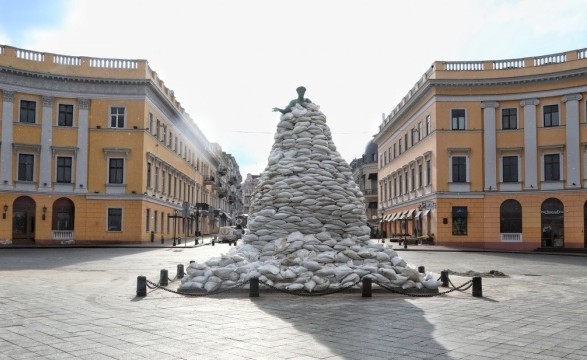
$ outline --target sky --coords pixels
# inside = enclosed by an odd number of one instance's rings
[[[441,1],[414,0],[406,1],[377,0],[173,0],[0,0],[0,44],[30,50],[74,56],[147,60],[210,141],[219,143],[223,150],[236,158],[243,176],[261,173],[266,167],[280,113],[271,111],[273,107],[284,107],[297,96],[295,89],[302,85],[307,88],[306,97],[318,104],[325,115],[338,151],[347,162],[362,155],[367,144],[378,131],[383,114],[389,114],[435,61],[503,60],[553,54],[587,47],[587,0],[463,0]]]

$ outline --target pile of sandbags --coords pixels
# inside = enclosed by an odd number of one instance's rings
[[[364,208],[363,196],[353,179],[350,167],[335,149],[325,117],[314,103],[296,104],[291,111],[282,115],[277,130],[267,166],[253,195],[247,230],[243,238],[244,244],[233,248],[226,254],[202,263],[192,263],[186,268],[187,276],[182,279],[180,289],[203,289],[209,292],[235,287],[256,276],[265,284],[281,289],[306,291],[310,292],[351,286],[367,276],[382,285],[401,288],[437,288],[441,283],[434,279],[432,273],[420,274],[414,266],[409,265],[391,248],[369,242],[370,228],[366,225],[367,219]]]

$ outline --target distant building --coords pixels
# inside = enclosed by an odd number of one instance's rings
[[[243,207],[243,214],[250,214],[251,210],[251,202],[252,196],[255,190],[255,189],[259,182],[260,175],[253,175],[248,173],[242,185]]]
[[[435,62],[384,121],[374,139],[378,146],[379,177],[379,210],[384,213],[385,227],[389,234],[407,233],[413,236],[434,236],[437,244],[467,247],[529,250],[529,249],[587,248],[587,48],[558,54],[507,60],[479,61]]]
[[[378,148],[376,142],[370,141],[366,146],[364,154],[359,158],[353,159],[350,164],[354,181],[359,187],[364,196],[364,201],[365,209],[368,220],[368,224],[371,228],[374,235],[375,231],[381,231],[380,222],[381,220],[378,212]]]
[[[223,154],[220,145],[211,143],[146,61],[81,57],[38,52],[0,45],[0,90],[1,94],[0,145],[0,243],[49,243],[64,242],[87,243],[132,243],[156,241],[194,235],[197,227],[199,232],[205,234],[218,232],[219,222],[217,213],[239,211],[230,201],[219,197],[218,168],[228,163],[230,168],[228,183],[233,185],[233,176],[239,172],[236,162]],[[237,188],[231,189],[229,195],[238,195]]]

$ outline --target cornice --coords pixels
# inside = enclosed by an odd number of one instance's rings
[[[403,107],[399,109],[395,115],[384,125],[374,137],[373,141],[377,143],[394,125],[397,119],[402,118],[431,88],[452,87],[477,87],[500,86],[510,86],[523,84],[538,83],[557,81],[564,79],[587,76],[587,68],[580,68],[571,70],[552,73],[516,77],[502,78],[470,79],[427,79],[425,83],[420,86],[413,96],[408,99]]]

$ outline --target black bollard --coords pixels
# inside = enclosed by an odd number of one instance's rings
[[[164,244],[164,236],[161,236],[161,244]]]
[[[212,243],[212,246],[215,246],[215,242],[213,239],[211,243]]]
[[[372,279],[367,277],[366,277],[362,279],[362,285],[363,283],[362,290],[362,297],[371,297],[372,295]]]
[[[198,245],[199,243],[199,241],[196,237],[195,241],[195,245]]]
[[[184,265],[182,264],[178,264],[177,267],[177,278],[179,278],[179,279],[183,278],[185,274],[184,273]]]
[[[138,276],[137,279],[137,289],[136,296],[139,297],[145,297],[147,294],[146,289],[147,281],[145,276]]]
[[[472,296],[477,297],[482,297],[482,278],[478,276],[472,278]]]
[[[419,266],[418,268],[418,272],[424,274],[425,274],[425,267],[423,266]]]
[[[259,297],[259,279],[255,277],[250,279],[249,284],[250,291],[249,292],[249,297]]]
[[[441,270],[441,275],[440,279],[442,284],[440,285],[443,287],[448,287],[449,285],[449,277],[448,272],[447,270],[443,270],[442,272]]]
[[[168,271],[165,269],[161,269],[160,272],[160,278],[159,285],[162,286],[167,286],[169,282],[168,277]]]

